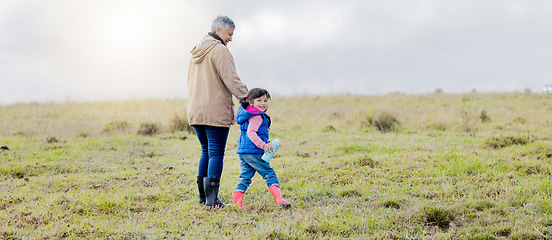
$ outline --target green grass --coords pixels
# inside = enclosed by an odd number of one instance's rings
[[[0,144],[11,148],[0,155],[0,239],[84,238],[89,239],[191,239],[199,238],[262,239],[544,239],[552,238],[552,149],[551,144],[552,103],[550,96],[529,94],[406,95],[393,94],[382,96],[275,97],[268,112],[274,120],[270,137],[280,138],[282,145],[271,163],[280,178],[283,197],[293,204],[292,210],[283,210],[274,201],[261,177],[256,176],[244,199],[245,210],[230,208],[208,211],[197,203],[195,180],[200,149],[194,134],[176,127],[175,116],[185,113],[186,102],[177,100],[152,100],[117,102],[47,104],[18,104],[0,107]],[[234,125],[231,129],[227,147],[220,196],[225,203],[231,203],[231,194],[238,180],[239,167],[236,152],[238,129]],[[382,111],[400,123],[400,127],[386,133],[366,122]],[[138,134],[148,123],[155,123],[156,135]]]

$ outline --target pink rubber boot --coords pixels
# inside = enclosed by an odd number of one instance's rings
[[[277,185],[273,185],[269,187],[269,189],[277,203],[284,208],[290,208],[291,206],[291,204],[287,201],[282,198],[280,190],[278,186]]]
[[[233,197],[233,205],[238,207],[243,208],[243,203],[244,193],[239,191],[234,191],[232,195]]]

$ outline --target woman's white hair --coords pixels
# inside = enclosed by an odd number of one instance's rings
[[[216,32],[216,28],[218,28],[223,31],[224,31],[230,27],[235,28],[235,24],[234,23],[229,17],[225,16],[217,16],[213,21],[211,27],[211,32],[215,33]]]

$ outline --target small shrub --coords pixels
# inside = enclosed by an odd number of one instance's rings
[[[513,145],[524,145],[531,141],[526,137],[519,137],[509,136],[507,137],[497,137],[491,138],[486,141],[486,144],[490,147],[495,149],[507,147]]]
[[[53,137],[49,137],[45,139],[46,143],[58,143],[59,141],[57,138]]]
[[[429,225],[433,225],[437,226],[442,229],[447,229],[450,225],[450,223],[454,220],[454,216],[451,210],[446,209],[439,207],[427,207],[422,210],[421,217],[424,222]]]
[[[326,133],[331,132],[336,132],[337,130],[336,128],[331,125],[329,125],[325,126],[322,130],[322,132]]]
[[[480,118],[483,123],[490,122],[491,119],[490,118],[485,110],[482,110],[480,113]]]
[[[377,112],[379,113],[376,113],[375,117],[367,117],[366,121],[361,125],[365,126],[368,125],[383,133],[392,132],[396,131],[400,125],[400,123],[395,117],[390,114],[382,112]]]
[[[155,123],[142,123],[140,126],[140,127],[137,132],[139,135],[143,135],[150,136],[159,133],[160,129],[160,127]]]
[[[185,131],[191,133],[195,133],[195,132],[192,126],[190,126],[188,122],[186,117],[181,117],[175,112],[173,116],[170,120],[170,130],[171,132],[180,131]]]
[[[102,133],[112,133],[114,132],[123,131],[127,129],[129,125],[127,121],[114,121],[107,123],[102,130]]]

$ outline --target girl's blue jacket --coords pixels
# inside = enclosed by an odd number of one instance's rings
[[[268,143],[269,137],[269,128],[271,124],[270,117],[264,112],[258,112],[256,113],[250,112],[245,109],[240,105],[237,111],[235,119],[238,124],[240,124],[240,129],[241,133],[238,140],[237,149],[237,154],[250,153],[264,153],[264,150],[257,147],[251,140],[247,135],[247,131],[249,124],[248,120],[252,117],[260,114],[263,119],[262,123],[257,131],[257,135],[266,143]]]

